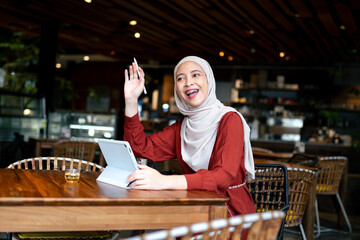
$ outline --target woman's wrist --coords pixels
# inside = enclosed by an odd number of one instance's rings
[[[164,189],[187,189],[187,182],[185,176],[181,175],[164,175],[165,177],[164,185]]]
[[[133,117],[136,113],[137,115],[138,109],[138,105],[137,101],[126,101],[125,104],[125,115],[128,117]]]

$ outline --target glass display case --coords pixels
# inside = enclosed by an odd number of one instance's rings
[[[102,114],[98,113],[78,112],[58,111],[49,114],[49,118],[48,131],[50,138],[106,138],[110,139],[115,138],[116,116],[115,114]]]

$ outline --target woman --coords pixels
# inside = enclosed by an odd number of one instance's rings
[[[174,91],[176,104],[183,115],[183,119],[177,121],[172,126],[168,126],[158,133],[146,136],[138,116],[138,99],[144,87],[144,72],[140,67],[140,80],[138,76],[134,63],[129,68],[129,73],[125,69],[125,83],[124,87],[125,103],[125,140],[131,144],[136,157],[146,158],[155,161],[160,161],[176,159],[184,171],[184,175],[163,175],[154,169],[144,165],[139,166],[140,170],[133,172],[128,178],[128,182],[134,181],[130,186],[135,189],[199,189],[212,191],[229,197],[228,207],[230,216],[255,212],[253,201],[246,185],[246,176],[254,179],[254,163],[249,138],[249,128],[241,114],[231,107],[226,107],[216,98],[215,89],[215,79],[211,68],[206,60],[193,56],[189,56],[181,60],[174,69],[174,75],[175,87]]]

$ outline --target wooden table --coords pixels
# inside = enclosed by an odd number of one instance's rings
[[[307,239],[311,240],[314,238],[314,234],[315,212],[316,189],[317,178],[314,178],[313,183],[311,186],[308,203],[307,204],[303,218],[303,223],[305,234]],[[318,169],[307,166],[300,166],[296,164],[286,163],[281,161],[277,161],[266,159],[255,158],[255,163],[262,164],[282,164],[289,168],[289,167],[296,168],[302,168],[314,171],[318,171],[316,170]]]
[[[60,139],[39,138],[29,138],[28,144],[34,147],[35,147],[35,155],[36,157],[43,156],[42,153],[42,149],[51,150],[54,144],[60,140]]]
[[[160,191],[142,190],[129,190],[95,181],[99,173],[93,172],[82,172],[80,183],[65,183],[63,171],[7,169],[0,169],[0,232],[73,231],[103,230],[138,229],[161,229],[220,218],[227,217],[227,206],[224,204],[229,198],[207,191],[193,190],[164,190]]]
[[[263,152],[258,152],[254,151],[253,154],[254,158],[264,159],[268,159],[285,162],[290,159],[293,155],[294,153],[276,152],[271,153]]]

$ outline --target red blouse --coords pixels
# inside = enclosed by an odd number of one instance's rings
[[[229,112],[223,116],[219,124],[217,137],[209,163],[208,169],[201,169],[195,172],[183,161],[181,154],[181,141],[180,132],[182,120],[177,121],[171,125],[166,127],[160,132],[146,136],[141,123],[137,114],[130,118],[125,116],[124,139],[130,143],[136,157],[145,158],[154,161],[163,161],[172,159],[176,159],[183,170],[184,171],[188,189],[209,190],[223,195],[229,197],[228,207],[230,216],[253,213],[255,212],[254,204],[248,189],[245,183],[246,173],[244,162],[243,148],[244,144],[244,135],[242,122],[237,113]]]

